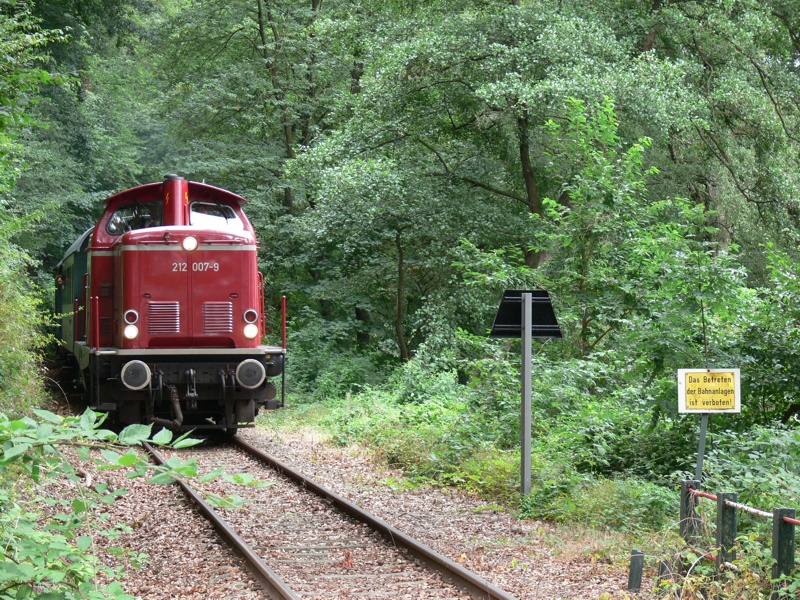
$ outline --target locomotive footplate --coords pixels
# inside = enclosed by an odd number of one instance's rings
[[[117,419],[122,423],[150,422],[176,429],[221,429],[234,430],[240,427],[252,426],[260,408],[272,409],[278,407],[276,386],[270,379],[282,374],[284,359],[283,348],[265,347],[263,352],[221,352],[207,349],[183,351],[100,351],[100,381],[99,398],[115,398],[115,403],[92,402],[97,409],[116,411]]]

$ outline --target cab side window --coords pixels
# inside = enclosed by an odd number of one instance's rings
[[[161,204],[156,202],[138,202],[117,206],[106,227],[107,234],[117,236],[131,230],[160,226],[162,223],[162,215]]]
[[[190,208],[191,212],[191,225],[216,229],[228,229],[238,231],[244,230],[244,225],[231,206],[225,205],[220,203],[202,202],[191,202]]]

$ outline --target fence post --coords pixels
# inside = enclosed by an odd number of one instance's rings
[[[641,585],[643,570],[644,552],[640,550],[632,550],[631,554],[628,587],[628,591],[634,592],[638,593],[641,589]]]
[[[784,517],[795,518],[796,510],[792,508],[778,508],[773,511],[772,557],[775,561],[772,572],[772,578],[776,579],[783,575],[787,575],[794,569],[795,547],[795,524],[784,521]],[[772,598],[776,598],[777,594],[773,591]]]
[[[699,480],[684,480],[681,482],[680,505],[680,534],[687,543],[691,543],[699,536],[700,528],[700,521],[696,513],[696,509],[698,502],[698,498],[694,495],[690,493],[689,489],[698,489],[700,485]]]
[[[736,559],[735,541],[737,534],[737,522],[738,518],[737,509],[726,504],[726,501],[737,502],[738,497],[738,493],[722,493],[717,495],[717,513],[716,534],[717,538],[716,542],[719,549],[717,555],[716,567],[719,571],[726,562],[731,562]]]
[[[672,570],[672,566],[665,560],[660,560],[658,564],[658,575],[656,583],[656,589],[660,589],[661,583],[668,579],[672,581],[674,577]]]

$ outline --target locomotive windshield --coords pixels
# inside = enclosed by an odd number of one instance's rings
[[[160,226],[162,223],[162,208],[160,202],[137,202],[122,205],[116,208],[106,227],[107,233],[114,236],[118,236],[130,230]]]
[[[190,206],[191,212],[191,225],[215,229],[227,229],[237,231],[244,231],[245,228],[243,223],[236,214],[232,207],[220,203],[200,202],[192,202]]]

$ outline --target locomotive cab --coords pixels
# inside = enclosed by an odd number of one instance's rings
[[[263,279],[257,268],[257,241],[252,227],[241,207],[246,200],[226,190],[169,175],[165,182],[141,186],[110,197],[88,245],[88,264],[85,339],[75,339],[73,350],[87,377],[92,406],[111,413],[121,423],[151,422],[177,429],[214,428],[234,431],[240,426],[251,425],[260,407],[274,408],[278,405],[273,378],[282,374],[285,348],[261,344],[265,331]]]

